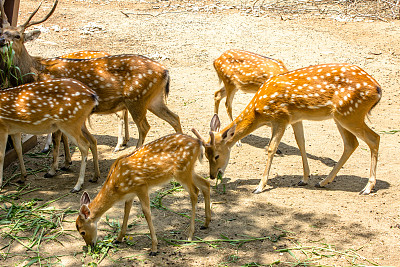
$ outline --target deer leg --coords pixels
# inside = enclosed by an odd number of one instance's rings
[[[374,187],[376,183],[376,171],[378,156],[379,146],[380,140],[380,136],[377,134],[366,125],[364,121],[360,121],[358,125],[350,122],[345,124],[341,122],[342,124],[347,130],[352,132],[356,136],[362,140],[369,146],[371,153],[371,157],[370,176],[367,184],[360,192],[360,194],[365,195],[370,194]]]
[[[71,155],[69,147],[68,139],[66,135],[62,134],[62,136],[61,136],[64,148],[65,159],[64,163],[64,167],[60,168],[64,171],[68,170],[70,166],[72,163]]]
[[[80,191],[82,185],[84,181],[85,172],[86,168],[88,153],[88,152],[90,145],[89,141],[85,138],[82,131],[84,127],[85,126],[79,127],[73,127],[69,126],[62,129],[63,133],[66,134],[69,139],[76,145],[77,145],[81,153],[81,163],[79,177],[77,182],[73,189],[70,191],[73,193]]]
[[[219,108],[220,103],[223,98],[226,97],[226,91],[224,85],[222,88],[214,93],[214,103],[215,101],[214,112],[216,114],[218,114]]]
[[[89,141],[90,147],[93,157],[94,171],[95,173],[93,178],[88,181],[92,182],[97,182],[98,178],[100,177],[100,173],[98,159],[97,141],[96,139],[88,130],[85,124],[82,127],[82,132],[85,138]]]
[[[333,181],[339,171],[348,159],[358,146],[359,144],[355,135],[343,127],[339,122],[335,120],[336,123],[344,143],[344,150],[342,155],[338,162],[332,170],[325,179],[316,184],[316,187],[323,187]]]
[[[52,132],[53,149],[53,161],[49,171],[44,175],[45,178],[49,178],[54,177],[58,168],[58,160],[59,150],[61,135],[63,134],[59,130],[53,133]]]
[[[285,131],[286,125],[287,124],[273,124],[272,127],[272,135],[268,148],[268,157],[265,170],[261,180],[258,186],[258,187],[252,192],[257,194],[262,192],[267,183],[270,170],[270,169],[274,155],[282,138]]]
[[[6,146],[8,137],[8,133],[5,131],[0,131],[0,189],[2,188],[3,184],[3,175],[4,159],[6,151]]]
[[[17,180],[17,183],[24,183],[27,176],[27,172],[24,164],[22,148],[21,133],[17,133],[12,135],[11,136],[14,146],[14,148],[18,157],[18,159],[20,164],[21,174],[21,178]]]
[[[158,117],[169,123],[174,129],[177,133],[183,133],[180,122],[180,120],[179,116],[172,112],[166,105],[163,99],[158,98],[160,99],[156,100],[149,105],[148,109],[154,114]]]
[[[209,227],[209,224],[211,220],[211,209],[210,204],[211,206],[210,197],[210,183],[206,180],[201,177],[195,173],[193,173],[193,180],[196,186],[201,190],[204,197],[205,207],[205,212],[206,218],[205,225],[201,227],[201,229],[205,229]]]
[[[301,121],[296,123],[292,124],[292,127],[294,131],[295,138],[301,154],[303,166],[303,179],[297,185],[301,186],[307,185],[308,180],[310,176],[310,171],[306,152],[305,147],[305,142],[303,125]]]
[[[380,136],[373,131],[364,123],[362,131],[358,136],[361,139],[369,146],[371,153],[370,177],[368,182],[364,189],[360,191],[360,194],[365,195],[366,195],[370,194],[374,187],[376,183],[376,172],[378,156],[379,146],[380,140]]]
[[[230,87],[226,89],[226,103],[225,101],[226,110],[231,122],[233,121],[232,109],[232,105],[234,96],[237,91],[236,87],[232,86],[228,86]]]
[[[127,228],[129,216],[133,201],[133,199],[131,199],[126,201],[125,200],[124,214],[123,223],[120,231],[116,241],[118,242],[116,243],[122,242],[124,236],[125,236]]]
[[[118,141],[116,146],[113,152],[117,152],[124,149],[122,148],[126,146],[129,140],[129,132],[128,117],[128,113],[126,109],[123,110],[118,112],[117,111],[116,115],[118,119]]]
[[[191,241],[193,237],[195,229],[195,224],[196,208],[198,197],[199,189],[194,185],[192,181],[189,182],[191,183],[186,183],[186,186],[190,196],[191,204],[192,208],[191,213],[191,218],[189,230],[188,235],[188,240]]]
[[[132,118],[137,126],[139,134],[139,136],[138,141],[136,146],[137,148],[143,145],[146,136],[150,128],[150,126],[147,121],[146,116],[147,111],[145,108],[139,109],[142,108],[137,106],[139,105],[135,102],[127,102],[126,105],[128,110],[132,117]]]
[[[40,152],[42,153],[46,153],[50,151],[50,146],[52,142],[52,134],[47,134],[45,142],[45,145],[42,151]]]
[[[155,256],[157,253],[157,247],[158,243],[154,227],[152,222],[150,206],[150,201],[148,193],[148,188],[147,186],[143,186],[137,191],[137,195],[140,201],[143,213],[144,213],[149,228],[152,241],[152,247],[151,249],[150,256]]]
[[[226,88],[226,100],[225,105],[228,116],[231,122],[233,121],[232,109],[232,105],[235,93],[239,90],[234,86],[232,85],[224,87]],[[236,142],[236,146],[238,147],[242,146],[241,140],[239,140]]]

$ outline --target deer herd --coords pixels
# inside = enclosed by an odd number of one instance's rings
[[[204,227],[208,227],[211,219],[210,200],[210,183],[194,172],[196,161],[202,157],[204,151],[209,163],[210,178],[222,177],[228,164],[232,146],[261,126],[268,125],[273,131],[267,150],[268,155],[264,173],[254,193],[261,193],[265,188],[274,155],[287,126],[292,126],[303,164],[303,179],[297,184],[302,187],[308,183],[310,172],[306,153],[302,121],[334,119],[344,143],[344,152],[335,166],[325,179],[315,185],[321,188],[332,182],[340,169],[358,146],[358,137],[370,147],[371,161],[369,181],[360,194],[370,194],[376,184],[376,170],[380,137],[366,125],[365,120],[369,113],[380,100],[382,95],[381,89],[377,81],[359,67],[349,64],[323,64],[289,71],[281,61],[240,50],[228,50],[214,61],[214,67],[223,87],[214,93],[215,105],[208,141],[196,129],[192,129],[196,138],[183,134],[179,116],[168,108],[165,101],[170,89],[170,76],[168,70],[159,63],[144,56],[131,54],[115,55],[94,51],[83,51],[52,58],[31,57],[25,47],[24,42],[37,38],[41,31],[26,32],[26,28],[45,22],[53,13],[57,5],[57,0],[50,11],[42,20],[30,22],[41,6],[31,14],[25,23],[17,27],[8,24],[2,3],[1,8],[2,26],[0,40],[0,47],[11,46],[15,53],[13,64],[18,67],[22,75],[22,85],[11,79],[7,82],[12,86],[0,91],[0,187],[3,180],[3,166],[7,137],[11,136],[19,159],[22,183],[27,175],[22,156],[21,133],[42,134],[53,134],[53,162],[46,177],[54,176],[58,168],[58,152],[62,136],[66,147],[65,169],[71,164],[68,146],[68,139],[78,146],[82,158],[78,181],[71,191],[78,192],[82,189],[89,147],[93,155],[95,176],[89,181],[97,181],[100,176],[96,140],[84,125],[91,114],[106,114],[117,113],[119,120],[118,142],[114,151],[121,150],[129,138],[128,125],[128,111],[137,126],[139,134],[136,150],[132,153],[118,158],[111,167],[106,180],[97,196],[91,201],[86,191],[82,196],[76,226],[87,245],[95,245],[97,237],[97,223],[102,215],[117,202],[125,201],[125,210],[122,228],[116,241],[121,242],[125,234],[130,210],[134,197],[138,197],[150,230],[152,241],[151,255],[157,255],[157,242],[150,211],[149,188],[167,182],[174,177],[189,193],[192,206],[189,240],[194,236],[195,212],[199,189],[204,196],[206,221]],[[146,117],[148,110],[171,125],[176,133],[165,136],[145,145],[145,139],[150,127]],[[245,109],[234,119],[232,115],[232,100],[238,90],[255,94]],[[220,101],[225,97],[230,123],[221,129],[218,113]],[[6,73],[3,55],[0,66]]]

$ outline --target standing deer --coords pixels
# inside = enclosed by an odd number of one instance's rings
[[[12,47],[15,52],[14,64],[20,68],[26,82],[37,77],[40,80],[69,77],[81,81],[95,91],[99,97],[99,103],[95,113],[106,114],[113,113],[127,109],[131,115],[138,128],[139,136],[137,147],[141,146],[150,128],[146,118],[147,109],[168,123],[178,132],[182,133],[179,116],[168,109],[164,100],[169,94],[170,77],[167,69],[159,63],[140,55],[121,55],[89,59],[66,59],[60,58],[44,59],[31,57],[24,46],[24,42],[37,38],[41,32],[37,30],[28,33],[24,33],[28,27],[42,23],[50,17],[56,8],[58,0],[56,0],[51,10],[42,20],[31,22],[32,18],[37,12],[40,6],[31,14],[26,22],[20,26],[13,27],[4,22],[4,13],[2,9],[3,27],[0,39],[0,45],[12,42]]]
[[[0,91],[0,186],[2,186],[4,157],[6,147],[7,135],[11,136],[19,159],[22,177],[21,180],[23,182],[27,175],[22,156],[21,137],[21,133],[36,134],[42,134],[54,132],[55,138],[59,140],[62,133],[69,137],[74,144],[78,146],[81,153],[81,165],[79,177],[77,183],[71,191],[74,192],[79,191],[84,181],[85,171],[89,147],[92,151],[95,170],[94,182],[100,175],[98,163],[97,146],[96,139],[90,134],[85,125],[85,121],[92,112],[98,102],[96,93],[83,84],[75,80],[69,79],[56,79],[58,80],[45,81],[27,84],[16,87],[5,89]],[[54,175],[58,167],[58,147],[55,147],[53,154],[53,163],[48,174]]]
[[[214,178],[224,173],[230,157],[230,150],[234,143],[265,124],[272,128],[272,136],[268,148],[268,157],[266,167],[261,180],[254,193],[261,193],[266,185],[273,157],[287,126],[291,125],[294,131],[296,141],[301,153],[304,173],[303,178],[298,185],[307,185],[310,173],[306,154],[302,120],[321,120],[334,119],[344,143],[344,151],[339,161],[326,178],[318,183],[316,187],[323,187],[332,182],[340,169],[358,146],[357,136],[369,146],[371,153],[371,164],[369,181],[360,194],[370,194],[376,183],[376,170],[380,137],[366,125],[365,119],[374,106],[380,101],[382,92],[379,84],[361,68],[348,64],[327,64],[307,67],[276,76],[267,81],[259,90],[243,112],[223,130],[219,131],[220,123],[217,115],[211,120],[211,129],[209,142],[202,141],[206,148],[206,153],[210,166],[210,177]],[[198,132],[194,131],[200,139]]]
[[[127,145],[129,138],[128,114],[126,108],[125,110],[116,113],[117,117],[119,118],[119,122],[118,141],[114,151],[119,151],[122,147]],[[102,57],[109,56],[111,55],[105,52],[95,51],[80,51],[78,52],[74,52],[60,56],[59,58],[85,59],[97,58]],[[50,150],[50,146],[52,139],[50,133],[46,140],[44,149],[41,152],[46,153]],[[70,153],[69,152],[67,140],[64,140],[64,147],[66,155],[64,159],[71,161]]]
[[[148,192],[150,188],[165,183],[174,178],[189,192],[192,208],[190,225],[188,239],[192,240],[195,228],[195,212],[198,196],[199,188],[204,196],[206,221],[204,227],[208,227],[211,219],[210,198],[210,183],[197,175],[194,170],[196,160],[202,156],[202,146],[199,140],[183,134],[171,134],[147,144],[137,149],[131,154],[120,157],[115,161],[111,167],[106,181],[97,196],[91,202],[88,194],[84,192],[81,199],[81,204],[78,217],[76,220],[76,228],[85,241],[87,245],[95,246],[97,238],[97,223],[103,214],[108,210],[116,203],[121,201],[125,201],[125,206],[123,222],[120,233],[117,238],[117,242],[121,242],[127,230],[127,223],[134,196],[138,197],[150,231],[152,241],[151,256],[155,256],[157,252],[157,239],[151,217],[149,193]]]
[[[232,49],[225,52],[214,61],[214,67],[218,75],[220,82],[223,82],[223,87],[219,90],[215,92],[214,97],[215,104],[213,113],[218,114],[219,106],[221,100],[226,96],[226,110],[231,121],[233,121],[232,112],[232,104],[235,93],[239,90],[241,90],[246,93],[256,93],[264,82],[273,76],[279,74],[284,73],[288,71],[283,62],[247,51]]]

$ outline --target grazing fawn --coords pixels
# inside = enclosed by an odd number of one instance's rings
[[[302,156],[304,176],[298,185],[307,185],[310,173],[306,154],[302,120],[321,120],[334,119],[344,143],[344,151],[339,161],[326,178],[318,183],[316,187],[323,187],[332,182],[340,169],[358,146],[357,138],[361,139],[369,146],[371,153],[371,164],[369,181],[360,194],[370,194],[376,183],[376,170],[380,137],[365,124],[365,117],[380,100],[382,95],[381,86],[369,75],[359,67],[348,64],[325,64],[303,68],[273,77],[263,85],[242,113],[235,120],[219,132],[220,124],[217,114],[211,121],[211,129],[209,142],[202,141],[206,148],[206,156],[209,161],[211,178],[215,178],[219,174],[223,174],[228,163],[230,155],[230,150],[234,143],[265,124],[272,128],[272,136],[268,148],[268,157],[266,167],[261,180],[254,193],[261,193],[266,185],[273,157],[287,126],[291,125],[294,131],[296,141]],[[199,134],[195,131],[197,136],[201,138]]]
[[[256,93],[264,82],[273,76],[279,74],[284,73],[288,71],[283,62],[247,51],[231,49],[225,52],[214,61],[214,67],[218,75],[220,81],[222,81],[224,86],[219,90],[215,92],[214,97],[215,104],[213,113],[218,114],[219,106],[221,100],[226,96],[226,110],[231,121],[233,121],[232,112],[232,104],[235,93],[239,90],[248,93]]]
[[[100,175],[97,154],[97,144],[96,140],[86,129],[85,122],[96,106],[98,102],[96,93],[85,85],[75,80],[69,79],[57,79],[57,80],[38,82],[2,90],[0,92],[0,184],[2,186],[4,157],[6,147],[7,135],[11,136],[19,159],[22,177],[21,179],[22,183],[27,175],[22,156],[21,137],[21,133],[36,134],[42,134],[55,132],[55,138],[59,139],[62,133],[69,137],[74,144],[78,146],[81,153],[81,166],[78,180],[71,192],[79,191],[84,181],[85,171],[89,147],[92,151],[95,170],[95,175],[93,180],[97,180]],[[50,176],[54,175],[58,167],[58,147],[55,147],[53,154],[53,163],[48,173]]]
[[[183,134],[171,134],[147,144],[137,149],[131,154],[118,158],[111,167],[106,181],[98,194],[92,202],[86,192],[83,193],[78,217],[76,221],[76,226],[78,231],[85,241],[87,245],[95,245],[97,237],[97,224],[102,215],[116,203],[120,201],[125,201],[125,206],[123,222],[117,241],[121,242],[126,232],[129,215],[133,200],[135,195],[139,198],[143,212],[147,221],[151,236],[152,242],[152,246],[150,255],[154,256],[157,252],[157,239],[151,217],[149,193],[148,192],[150,188],[165,183],[174,178],[189,192],[192,208],[189,232],[189,241],[193,236],[195,228],[195,212],[199,189],[201,190],[204,197],[206,221],[204,227],[208,227],[211,219],[210,200],[210,186],[209,182],[197,175],[194,170],[196,160],[202,156],[202,146],[199,140]]]
[[[26,82],[36,79],[45,80],[57,78],[73,78],[82,82],[94,90],[99,98],[99,103],[95,113],[104,114],[110,114],[127,109],[131,115],[138,128],[139,136],[137,147],[142,145],[149,130],[150,126],[146,118],[147,110],[169,123],[176,132],[182,133],[179,116],[168,109],[165,100],[169,92],[170,78],[168,70],[159,63],[140,55],[120,55],[89,59],[79,59],[59,58],[43,59],[30,56],[25,47],[24,42],[35,39],[39,36],[40,31],[24,32],[28,27],[41,23],[48,19],[55,10],[58,0],[56,0],[51,10],[45,18],[39,21],[30,22],[40,6],[33,12],[25,23],[17,27],[13,27],[5,23],[3,10],[2,9],[3,26],[0,38],[0,47],[12,41],[12,47],[15,52],[14,64],[20,68]]]

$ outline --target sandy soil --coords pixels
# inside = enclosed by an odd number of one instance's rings
[[[62,0],[52,17],[45,23],[40,39],[28,44],[27,49],[33,55],[50,57],[80,50],[101,50],[112,54],[131,53],[143,54],[158,60],[170,70],[172,80],[168,106],[180,116],[184,132],[190,134],[190,128],[195,127],[205,136],[209,130],[209,122],[213,114],[213,94],[220,86],[211,62],[226,50],[232,48],[244,49],[282,60],[290,70],[319,63],[344,62],[359,65],[375,78],[383,87],[383,98],[372,114],[370,125],[381,136],[376,191],[369,196],[359,196],[358,192],[365,186],[369,174],[370,151],[363,142],[339,173],[335,181],[323,190],[312,186],[325,177],[339,158],[343,150],[343,144],[333,121],[304,122],[308,154],[312,175],[309,185],[302,187],[294,186],[302,177],[301,159],[291,128],[286,132],[279,147],[283,153],[274,158],[268,190],[258,195],[252,194],[264,169],[266,158],[265,147],[269,142],[270,130],[262,127],[244,139],[242,147],[234,147],[224,180],[225,191],[212,189],[212,221],[209,230],[200,230],[201,223],[197,221],[195,236],[204,239],[234,238],[276,236],[287,233],[276,242],[268,240],[246,242],[240,246],[228,243],[220,243],[215,246],[204,243],[176,248],[163,239],[185,239],[189,220],[170,211],[152,209],[153,219],[159,239],[159,255],[153,257],[147,256],[152,242],[147,238],[148,230],[137,200],[131,212],[130,222],[136,225],[127,231],[134,245],[122,244],[115,250],[111,250],[99,266],[167,266],[241,266],[252,263],[266,265],[279,261],[279,267],[297,261],[288,253],[281,253],[274,250],[298,246],[316,247],[328,244],[343,252],[351,249],[379,265],[400,266],[399,241],[399,212],[400,198],[398,176],[400,169],[398,157],[400,133],[386,134],[391,130],[399,129],[400,113],[399,106],[400,22],[363,21],[359,22],[340,22],[333,19],[303,16],[290,16],[283,20],[277,15],[259,17],[246,15],[235,9],[212,9],[208,12],[196,12],[194,7],[215,4],[214,2],[150,2],[138,1]],[[93,165],[90,158],[83,188],[94,198],[104,181],[110,166],[116,158],[133,150],[138,136],[136,127],[131,120],[129,148],[114,154],[113,149],[116,143],[117,123],[113,115],[102,116],[94,115],[91,132],[97,137],[102,178],[96,185],[87,182],[93,173]],[[64,255],[59,258],[64,266],[75,266],[96,261],[82,253],[84,243],[75,230],[75,215],[66,216],[63,226],[71,234],[59,238],[60,243],[50,241],[42,244],[40,249],[43,255]],[[27,178],[31,188],[39,187],[38,191],[25,195],[22,200],[37,198],[47,201],[68,193],[76,182],[81,155],[75,150],[71,172],[61,173],[53,179],[44,179],[42,173]],[[164,205],[174,212],[191,212],[187,192],[178,192],[163,199]],[[147,138],[147,142],[173,132],[172,127],[149,113],[148,119],[152,127]],[[35,254],[14,243],[10,251],[19,255],[0,262],[1,266],[22,265]],[[316,262],[325,265],[347,266],[352,264],[343,254],[333,253],[333,257],[323,257]],[[54,207],[78,209],[81,193],[69,195],[54,203]],[[239,92],[234,99],[234,115],[238,115],[253,96]],[[36,0],[21,1],[21,23],[37,5]],[[122,220],[123,204],[118,204],[107,213],[110,219]],[[29,168],[36,169],[51,161],[29,158],[26,163]],[[208,177],[208,162],[197,166],[198,174]],[[197,216],[201,221],[204,217],[204,203],[200,197]],[[102,238],[111,228],[101,220],[99,234]],[[17,190],[17,184],[11,183],[3,189],[2,195]],[[220,113],[223,126],[229,122],[222,103]],[[16,167],[17,162],[5,170],[5,177],[9,177]],[[97,26],[97,30],[89,29],[90,34],[81,33],[89,24]],[[43,12],[47,11],[53,2],[45,0]],[[358,264],[372,265],[366,261],[356,260]],[[34,150],[41,151],[42,143]],[[220,6],[234,3],[222,2]],[[301,259],[301,253],[295,253]]]

